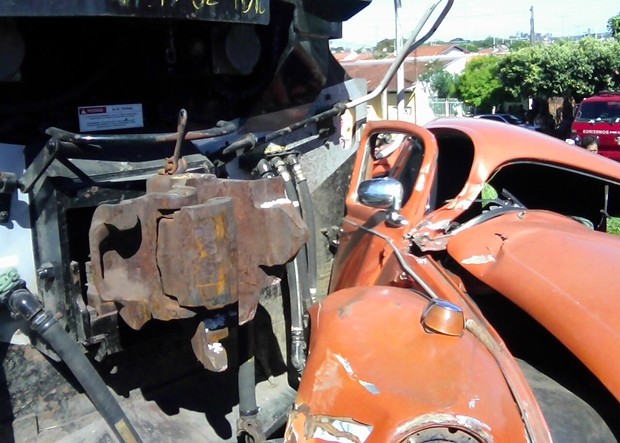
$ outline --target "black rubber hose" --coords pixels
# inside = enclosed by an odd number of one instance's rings
[[[265,442],[266,440],[262,425],[259,419],[259,408],[257,404],[256,397],[255,358],[255,332],[254,319],[239,328],[239,333],[238,354],[240,363],[238,371],[239,417],[237,421],[237,431],[238,441],[242,441],[246,443],[254,443]]]
[[[307,180],[303,173],[300,163],[295,155],[288,155],[287,161],[293,171],[293,174],[297,188],[302,217],[308,228],[309,232],[309,239],[305,250],[307,262],[307,278],[310,303],[316,302],[317,284],[317,250],[316,227],[313,203]]]
[[[308,306],[312,303],[309,291],[309,282],[306,243],[303,248],[297,255],[295,259],[298,273],[297,285],[299,288],[302,299],[302,313],[303,311],[303,305]],[[288,169],[287,164],[279,157],[274,157],[272,163],[278,173],[284,180],[285,191],[287,196],[292,202],[303,218],[304,217],[300,205],[299,197],[291,174]],[[309,237],[312,237],[311,232]]]
[[[239,367],[238,378],[239,400],[239,413],[240,417],[253,417],[257,416],[259,412],[256,399],[255,374],[255,350],[254,329],[253,320],[244,325],[240,332],[244,334],[240,348],[240,361],[242,362]]]
[[[122,443],[140,443],[141,439],[102,379],[82,351],[78,344],[66,333],[64,329],[49,312],[45,312],[39,300],[28,289],[16,289],[8,298],[8,304],[11,311],[20,315],[30,322],[31,329],[38,334],[48,343],[65,363],[79,382],[94,405]]]

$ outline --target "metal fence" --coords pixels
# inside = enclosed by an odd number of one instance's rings
[[[432,112],[434,113],[435,117],[458,116],[462,116],[466,114],[466,105],[462,102],[456,99],[430,99],[429,104]]]

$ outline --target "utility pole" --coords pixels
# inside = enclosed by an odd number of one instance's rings
[[[534,9],[532,5],[530,8],[530,44],[533,45],[534,43],[535,32],[534,23]]]
[[[406,61],[403,61],[397,71],[396,112],[396,119],[399,120],[404,117],[404,72]],[[399,12],[402,5],[401,0],[394,0],[395,22],[395,50],[396,54],[401,52],[403,45],[400,33],[400,27]]]

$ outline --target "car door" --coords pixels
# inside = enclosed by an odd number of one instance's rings
[[[392,250],[385,240],[368,232],[372,229],[381,235],[389,236],[398,247],[406,248],[408,243],[403,239],[409,229],[421,220],[428,211],[434,209],[433,192],[438,153],[437,143],[434,135],[424,128],[410,123],[399,121],[379,121],[368,123],[364,129],[354,167],[350,186],[346,200],[346,211],[341,230],[340,242],[333,269],[330,291],[353,286],[374,284],[381,272],[384,263]],[[398,180],[403,186],[402,210],[398,211],[407,224],[398,226],[385,221],[389,211],[361,204],[358,192],[361,184],[369,179],[387,177]]]

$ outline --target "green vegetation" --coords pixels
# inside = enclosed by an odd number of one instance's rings
[[[503,102],[506,98],[505,88],[498,76],[500,56],[482,56],[473,59],[467,63],[463,72],[456,80],[456,96],[468,104],[475,106],[481,112],[488,112],[494,104]]]
[[[436,60],[426,64],[426,71],[420,76],[420,80],[430,85],[431,92],[435,97],[444,98],[451,98],[456,97],[456,87],[457,75],[451,74],[445,70],[441,61]]]
[[[467,104],[476,106],[479,112],[488,112],[494,104],[531,97],[547,98],[573,96],[578,101],[601,90],[620,90],[620,40],[598,40],[591,37],[587,37],[577,41],[558,41],[546,44],[527,45],[521,49],[499,56],[488,56],[474,59],[467,64],[463,73],[454,79],[456,85],[452,96],[456,96]]]
[[[481,193],[482,202],[482,206],[485,207],[494,200],[498,198],[498,194],[494,187],[488,184],[489,183],[484,183]]]
[[[373,55],[375,59],[382,59],[387,57],[391,55],[395,52],[395,39],[384,39],[379,41],[376,45],[372,50]]]
[[[537,44],[506,55],[502,59],[497,73],[504,88],[515,97],[526,97],[530,96],[543,97],[559,97],[571,95],[578,99],[591,95],[600,90],[609,89],[618,89],[620,85],[620,42],[613,40],[605,41],[587,37],[577,41],[560,41],[549,44]]]
[[[609,19],[607,23],[607,28],[611,34],[616,40],[620,40],[620,13],[619,13]]]
[[[620,235],[620,218],[618,217],[608,217],[607,220],[607,232],[616,235]]]

